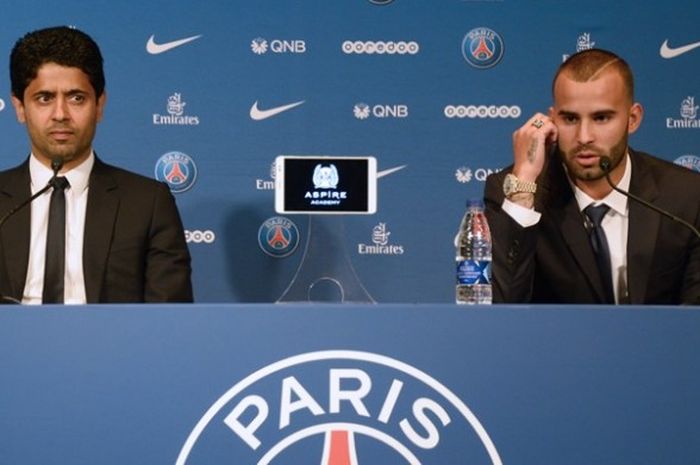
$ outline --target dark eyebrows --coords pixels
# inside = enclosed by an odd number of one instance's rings
[[[75,89],[71,89],[62,93],[69,97],[80,95],[88,95],[90,92],[77,88]],[[43,90],[39,90],[33,93],[33,97],[43,96],[44,97],[55,97],[58,93],[55,91]]]

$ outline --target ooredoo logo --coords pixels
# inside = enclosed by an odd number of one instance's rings
[[[215,242],[216,236],[214,232],[210,230],[185,230],[185,238],[187,243],[200,243],[211,244]]]
[[[420,45],[415,41],[348,41],[343,42],[341,47],[343,52],[346,54],[398,54],[403,55],[405,54],[414,55],[420,52]]]
[[[447,105],[444,109],[444,115],[448,118],[516,118],[520,117],[522,112],[520,107],[516,105],[509,106],[503,105],[498,106],[494,105]]]
[[[447,387],[428,374],[402,361],[375,353],[344,350],[330,350],[301,354],[272,363],[241,380],[215,401],[196,424],[181,449],[175,465],[202,463],[236,463],[252,465],[318,463],[329,465],[407,463],[413,465],[424,465],[454,463],[455,456],[460,458],[460,463],[502,465],[500,456],[483,425],[465,403]]]

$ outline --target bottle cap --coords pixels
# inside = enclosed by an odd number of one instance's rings
[[[483,201],[480,199],[468,199],[466,203],[466,207],[469,208],[478,208],[483,209],[484,207]]]

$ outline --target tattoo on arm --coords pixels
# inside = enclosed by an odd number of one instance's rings
[[[533,140],[528,150],[527,155],[527,159],[530,163],[534,163],[535,159],[535,153],[537,149],[538,145],[538,141],[537,140]]]

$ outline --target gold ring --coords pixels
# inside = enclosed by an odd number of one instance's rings
[[[538,129],[542,127],[544,124],[543,120],[537,119],[532,122],[532,126],[533,126]]]

